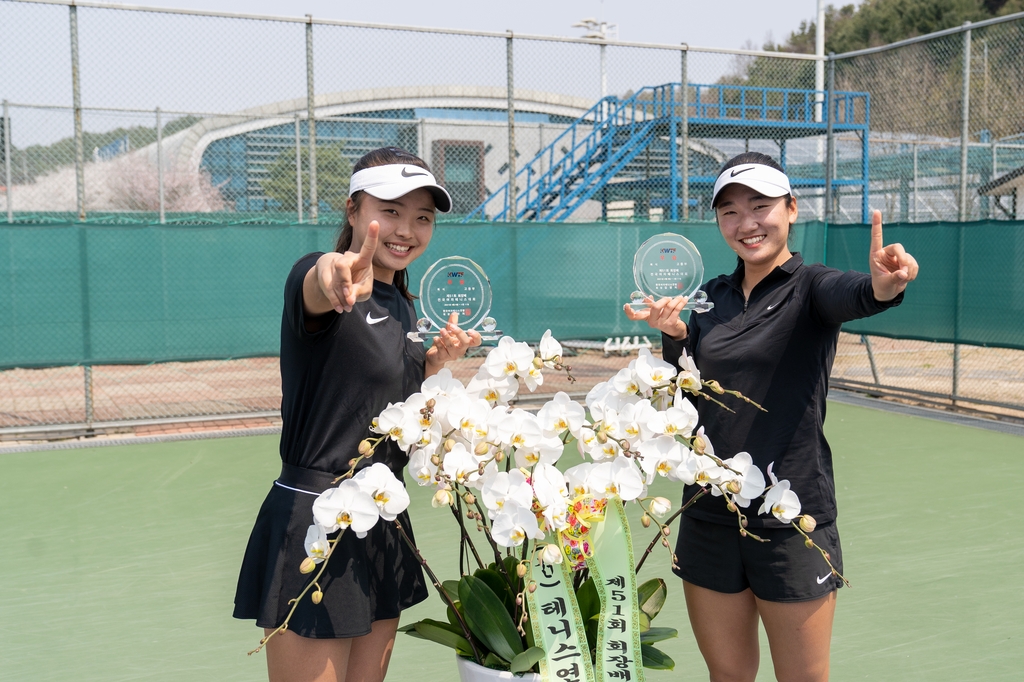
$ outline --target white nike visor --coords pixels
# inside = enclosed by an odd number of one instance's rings
[[[389,164],[363,169],[353,174],[350,182],[349,197],[358,191],[364,191],[376,198],[389,201],[403,196],[416,189],[427,188],[434,198],[436,210],[445,214],[452,210],[452,200],[448,192],[437,183],[433,174],[418,166],[407,164]]]
[[[712,208],[716,207],[719,194],[727,186],[733,184],[741,184],[755,190],[764,196],[774,198],[784,196],[792,193],[790,182],[788,176],[778,170],[766,165],[755,163],[736,165],[722,172],[715,182],[712,200]]]

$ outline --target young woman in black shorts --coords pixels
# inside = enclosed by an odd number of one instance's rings
[[[873,213],[868,275],[805,264],[799,254],[790,253],[786,238],[799,213],[785,172],[769,155],[746,152],[725,163],[715,186],[712,203],[723,239],[739,255],[736,271],[709,281],[703,288],[716,306],[708,313],[690,315],[688,325],[680,317],[686,297],[663,298],[644,310],[625,309],[630,320],[643,320],[663,333],[663,359],[675,363],[685,347],[702,373],[764,405],[768,412],[758,411],[727,395],[719,397],[736,411],[732,414],[702,400],[698,405],[700,419],[719,454],[726,457],[746,450],[763,472],[771,462],[778,479],[789,479],[802,504],[802,512],[817,519],[811,538],[830,555],[837,571],[842,571],[831,452],[823,433],[828,382],[841,324],[900,304],[906,285],[916,277],[919,265],[899,244],[883,245],[880,212]],[[770,516],[748,515],[751,530],[770,542],[762,543],[739,536],[736,515],[728,511],[722,497],[705,496],[683,514],[676,551],[692,628],[713,681],[754,681],[759,663],[758,620],[764,621],[777,680],[819,681],[828,679],[830,642],[837,590],[842,584],[816,550],[806,548],[798,531]],[[691,498],[699,488],[688,486],[683,500]]]
[[[402,401],[418,390],[423,380],[480,343],[479,333],[459,330],[454,316],[429,350],[406,338],[416,319],[405,268],[425,251],[433,233],[436,212],[451,211],[451,199],[420,158],[394,147],[366,153],[354,166],[344,224],[333,253],[311,253],[296,261],[286,281],[281,338],[282,407],[281,474],[272,486],[259,513],[244,556],[235,598],[234,617],[253,620],[269,634],[283,622],[290,604],[310,579],[298,570],[306,554],[303,542],[312,519],[312,502],[338,475],[346,472],[373,418],[392,402]],[[401,611],[428,597],[421,568],[391,523],[378,522],[363,540],[344,532],[321,583],[323,597],[319,605],[303,599],[287,628],[270,639],[265,647],[270,681],[381,681],[386,674]],[[386,463],[400,480],[408,458],[393,442],[385,441],[370,461]],[[398,518],[407,531],[412,530],[405,512]]]

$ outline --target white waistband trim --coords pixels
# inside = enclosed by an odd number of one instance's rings
[[[319,497],[319,493],[315,493],[310,491],[303,490],[289,486],[283,484],[276,480],[275,479],[274,485],[293,491],[306,494],[315,496]]]

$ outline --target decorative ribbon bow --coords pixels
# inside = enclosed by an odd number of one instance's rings
[[[588,536],[592,524],[603,521],[605,517],[606,499],[596,498],[591,495],[580,495],[571,502],[567,518],[568,526],[558,533],[562,550],[569,563],[569,567],[575,571],[586,567],[586,559],[592,556],[592,546]]]

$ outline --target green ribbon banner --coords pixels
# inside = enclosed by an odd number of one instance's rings
[[[573,576],[566,561],[555,565],[544,564],[540,559],[540,552],[534,552],[530,578],[538,585],[534,592],[527,592],[527,602],[535,643],[544,649],[546,655],[540,662],[541,679],[545,682],[595,682],[595,677],[584,625],[573,588]]]
[[[629,529],[621,499],[608,499],[604,522],[596,523],[591,529],[593,553],[587,560],[587,565],[595,582],[601,603],[596,654],[596,675],[598,680],[623,680],[629,682],[644,682],[640,636],[640,620],[633,552]]]

